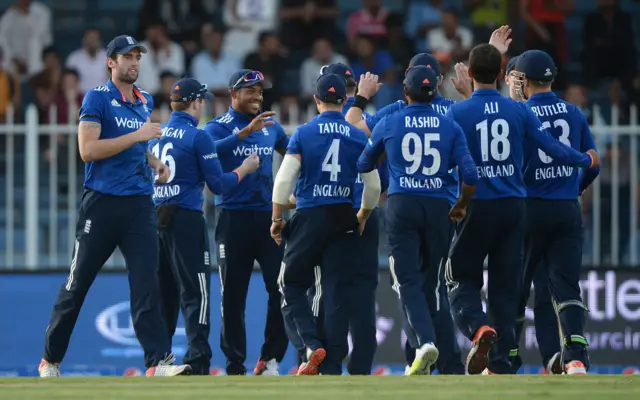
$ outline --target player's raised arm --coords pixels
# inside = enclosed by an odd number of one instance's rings
[[[367,72],[367,74],[361,75],[355,100],[352,106],[345,115],[345,119],[350,123],[363,130],[368,135],[372,134],[365,120],[362,119],[364,110],[370,101],[377,92],[382,84],[378,82],[378,76]]]
[[[554,138],[547,130],[543,128],[541,123],[531,109],[523,105],[523,109],[526,114],[526,133],[529,138],[535,141],[537,146],[550,156],[564,163],[576,167],[589,168],[599,165],[599,159],[597,153],[594,149],[590,149],[585,153],[581,153],[570,147],[565,145]]]

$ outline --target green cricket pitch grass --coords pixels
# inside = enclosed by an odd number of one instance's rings
[[[516,376],[429,376],[404,377],[398,376],[334,377],[323,376],[311,377],[284,376],[280,377],[186,377],[164,378],[128,377],[103,377],[44,379],[34,378],[0,378],[0,400],[26,399],[115,399],[122,400],[148,398],[163,399],[255,399],[300,400],[319,399],[323,400],[382,399],[478,400],[482,399],[503,400],[525,399],[600,400],[640,400],[640,376],[553,376],[522,375]]]

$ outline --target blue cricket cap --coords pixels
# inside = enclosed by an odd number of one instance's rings
[[[323,66],[320,71],[320,75],[331,74],[336,74],[344,77],[347,87],[352,87],[358,85],[354,74],[350,67],[344,64],[340,63],[336,63]]]
[[[186,102],[198,99],[204,99],[211,100],[215,98],[215,96],[207,90],[207,85],[201,84],[196,79],[190,78],[182,78],[175,83],[172,89],[171,94],[172,102]]]
[[[228,85],[229,89],[237,90],[237,89],[261,85],[263,89],[269,89],[272,87],[272,83],[265,79],[264,75],[259,71],[252,70],[248,69],[242,69],[237,71],[230,77]]]
[[[553,82],[557,74],[557,69],[552,57],[546,52],[539,50],[530,50],[521,54],[516,64],[515,69],[519,72],[523,73],[527,79],[529,79],[545,83],[549,83]]]
[[[404,86],[411,95],[422,97],[433,97],[436,95],[438,87],[438,76],[433,69],[426,66],[418,65],[419,66],[412,67],[407,70],[403,84]]]
[[[118,54],[125,54],[129,53],[132,49],[138,48],[141,53],[147,53],[147,49],[143,46],[134,38],[130,36],[126,35],[120,35],[111,40],[107,46],[106,53],[107,57]]]
[[[517,61],[519,60],[520,56],[514,56],[509,60],[507,64],[505,73],[507,74],[514,70],[516,66]]]
[[[437,76],[441,76],[441,67],[439,61],[432,55],[428,53],[419,53],[414,56],[411,60],[409,64],[409,68],[417,66],[423,66],[428,67],[434,70]]]
[[[321,102],[339,105],[343,104],[347,97],[347,92],[345,79],[340,75],[331,73],[329,74],[321,75],[318,79],[316,85],[316,96]]]

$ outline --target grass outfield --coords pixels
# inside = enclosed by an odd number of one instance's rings
[[[502,400],[525,399],[542,399],[611,400],[618,399],[631,400],[640,399],[640,376],[607,376],[599,375],[570,377],[564,376],[521,376],[504,377],[494,376],[455,377],[451,376],[415,377],[376,376],[362,377],[191,377],[166,378],[120,377],[62,378],[58,379],[10,378],[0,379],[0,399],[4,400],[45,398],[50,399],[116,399],[120,400],[145,398],[166,399],[293,399],[297,400],[320,399],[324,400],[359,399],[426,399],[441,400],[445,399],[466,400],[489,399]]]

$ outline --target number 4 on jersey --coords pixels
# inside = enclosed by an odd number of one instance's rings
[[[330,172],[330,178],[329,178],[331,182],[338,182],[338,175],[341,171],[341,167],[339,163],[339,159],[340,139],[333,139],[330,147],[322,163],[322,172]]]

